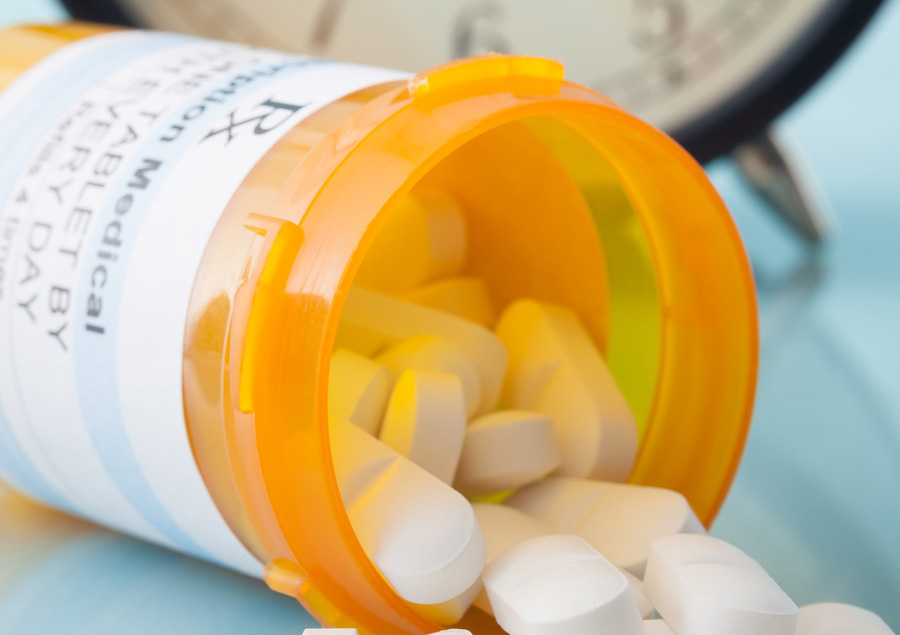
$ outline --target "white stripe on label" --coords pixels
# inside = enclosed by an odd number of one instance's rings
[[[67,70],[52,64],[38,70],[45,78],[9,109],[0,127],[3,156],[26,159],[19,179],[2,190],[7,199],[1,215],[4,228],[14,223],[0,304],[0,400],[12,435],[18,442],[21,456],[51,488],[67,509],[132,534],[173,546],[127,504],[94,452],[80,418],[72,361],[62,338],[70,335],[64,315],[70,312],[71,287],[68,283],[78,264],[68,253],[74,245],[61,242],[59,229],[70,221],[58,196],[63,187],[75,185],[74,180],[51,181],[55,171],[69,171],[66,139],[89,112],[79,95],[91,93],[91,85],[112,73],[114,78],[123,72],[119,69],[136,57],[161,56],[184,39],[166,36],[154,40],[141,33],[128,37],[115,34],[108,36],[108,44],[77,48]],[[68,143],[68,150],[86,146],[84,139]]]
[[[78,41],[43,59],[5,88],[0,95],[0,150],[4,157],[4,168],[0,173],[0,202],[11,195],[16,161],[23,165],[29,152],[68,104],[107,69],[96,62],[105,58],[109,70],[128,61],[130,52],[146,48],[146,34],[124,31],[108,35],[105,39],[91,38]],[[27,436],[22,444],[15,434],[7,415],[17,422],[23,420],[9,366],[0,362],[0,467],[4,480],[32,496],[59,508],[74,512],[68,497],[63,494],[67,484],[58,480],[53,486],[35,469],[34,464],[44,465],[44,472],[51,470],[44,457]],[[5,217],[0,206],[0,308],[9,293],[4,291],[12,282],[11,273],[13,241],[22,224],[21,219],[8,213]],[[83,73],[74,76],[66,71],[79,57],[86,67],[94,69],[95,74]],[[10,360],[9,341],[0,336],[0,360]],[[157,38],[153,45],[158,47],[172,44],[163,38]],[[0,310],[0,334],[4,331],[5,312]],[[49,87],[48,79],[64,77],[66,81],[56,81]],[[115,57],[109,58],[110,48],[117,49]]]

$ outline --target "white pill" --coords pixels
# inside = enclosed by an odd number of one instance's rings
[[[584,330],[578,318],[570,311],[562,307],[529,299],[520,299],[510,304],[502,313],[495,327],[495,332],[507,348],[509,355],[509,369],[504,383],[502,397],[505,404],[515,407],[531,408],[561,363],[572,361],[573,355],[580,365],[583,357],[592,357],[596,350],[594,343]],[[579,353],[578,348],[588,349]]]
[[[697,534],[681,534],[657,539],[652,544],[643,584],[643,590],[661,616],[677,635],[794,635],[798,616],[798,608],[758,563],[735,547],[713,537]]]
[[[456,375],[461,382],[466,404],[466,415],[472,417],[478,409],[482,398],[481,381],[478,369],[472,361],[459,346],[444,338],[435,335],[423,334],[400,341],[383,352],[376,358],[377,362],[386,366],[390,369],[393,380],[396,381],[404,370],[411,369],[418,370],[439,371]]]
[[[573,533],[574,529],[585,516],[602,491],[604,485],[595,481],[583,479],[559,477],[551,477],[523,488],[506,500],[506,504],[540,520],[560,533]]]
[[[486,566],[511,549],[531,539],[552,534],[552,529],[543,523],[515,509],[503,505],[487,503],[475,503],[473,508],[486,540]],[[487,592],[481,589],[474,601],[476,607],[493,616]]]
[[[483,578],[497,622],[504,630],[513,635],[641,635],[643,624],[625,576],[584,541],[576,536],[555,535],[536,538],[523,543],[504,554],[486,568]]]
[[[699,526],[696,516],[683,495],[671,490],[633,485],[606,483],[603,487],[598,497],[575,527],[574,532],[584,538],[614,564],[629,571],[639,577],[643,576],[650,550],[651,543],[658,538],[694,530]]]
[[[392,293],[405,292],[436,278],[458,273],[465,264],[467,249],[466,223],[461,210],[454,200],[446,194],[435,190],[423,190],[405,195],[388,211],[385,219],[368,250],[355,279],[357,284],[381,291]]]
[[[796,635],[894,635],[889,626],[877,615],[864,609],[849,605],[837,603],[819,603],[800,607],[797,625]]]
[[[660,537],[691,531],[702,531],[702,527],[684,496],[672,490],[616,483],[606,483],[577,479],[551,478],[523,489],[510,498],[507,503],[554,527],[557,531],[574,533],[581,536],[615,565],[639,577],[643,575],[652,541]]]
[[[499,504],[483,503],[475,503],[473,509],[486,541],[486,566],[510,549],[527,540],[552,533],[551,529],[533,518],[514,509]],[[441,604],[428,606],[414,605],[415,609],[423,616],[439,624],[453,624],[459,621],[473,603],[480,609],[489,615],[493,614],[487,594],[480,579],[472,587],[459,596]]]
[[[463,445],[467,425],[463,392],[458,378],[448,373],[416,370],[405,370],[395,384],[386,409],[379,437],[383,443],[449,485],[453,482]]]
[[[328,390],[328,408],[329,416],[339,419],[349,421],[372,435],[377,435],[383,418],[392,383],[388,368],[348,349],[341,349],[334,352],[331,362]]]
[[[584,381],[584,376],[573,364],[561,364],[537,399],[532,408],[551,417],[555,424],[562,457],[559,474],[568,476],[617,481],[627,481],[635,462],[637,447],[637,430],[636,425],[621,396],[611,397],[612,390],[617,390],[610,377],[605,396],[591,385],[598,382]]]
[[[349,628],[308,628],[304,630],[302,635],[358,635],[357,629]]]
[[[479,412],[484,413],[493,410],[498,403],[508,360],[507,352],[502,342],[490,331],[482,326],[450,314],[407,302],[354,286],[350,291],[341,316],[338,331],[338,340],[343,330],[380,334],[390,344],[418,335],[434,335],[445,338],[458,346],[475,365],[480,375],[482,395]]]
[[[402,457],[397,453],[349,422],[331,417],[329,421],[329,425],[333,464],[343,504],[348,513],[360,501],[370,495],[386,474],[396,469]],[[361,435],[369,436],[369,441],[362,440]],[[410,463],[406,458],[402,463]],[[446,486],[441,482],[441,489]],[[423,470],[412,464],[418,470]]]
[[[453,314],[491,329],[496,321],[496,315],[488,288],[483,279],[475,277],[455,277],[436,281],[415,290],[403,296],[405,300],[417,304]]]
[[[350,423],[332,419],[330,427],[334,468],[346,510],[359,542],[376,567],[401,598],[419,604],[439,604],[462,594],[478,580],[485,563],[485,541],[471,505],[463,496],[429,473]]]
[[[620,569],[628,581],[631,593],[634,598],[640,614],[642,618],[646,620],[654,614],[655,610],[652,604],[642,590],[642,581],[634,575],[626,570]]]
[[[514,302],[503,312],[495,331],[508,349],[510,362],[503,395],[506,406],[534,410],[547,414],[555,422],[562,458],[560,475],[623,481],[630,475],[637,452],[637,425],[628,405],[592,340],[575,314],[564,308],[527,299]]]
[[[486,563],[490,563],[514,547],[529,540],[554,533],[552,528],[530,516],[503,504],[487,503],[474,503],[472,506],[486,539]]]
[[[431,635],[473,635],[470,631],[463,629],[448,629],[437,632]]]
[[[675,635],[675,634],[665,621],[661,619],[645,619],[644,626],[643,635]]]
[[[472,422],[467,429],[454,487],[465,495],[487,494],[520,487],[544,477],[559,466],[560,460],[553,423],[549,418],[542,414],[523,411],[508,410],[485,415]]]
[[[543,304],[533,300],[524,299],[513,302],[502,313],[495,327],[495,332],[506,347],[509,355],[509,365],[502,392],[502,400],[507,406],[529,409],[533,407],[542,392],[566,356],[553,327],[546,318]]]

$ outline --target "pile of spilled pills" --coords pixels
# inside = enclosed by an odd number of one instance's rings
[[[511,299],[498,315],[487,282],[467,274],[467,229],[464,215],[453,199],[435,191],[410,194],[393,208],[360,268],[341,315],[329,376],[328,404],[334,468],[345,509],[361,546],[386,582],[420,614],[441,625],[453,626],[471,609],[486,612],[510,635],[871,635],[892,633],[882,619],[861,609],[835,603],[797,607],[756,561],[724,541],[708,536],[686,499],[676,491],[626,484],[637,454],[639,427],[587,329],[570,309],[528,298]],[[444,635],[461,635],[469,631],[450,629]]]

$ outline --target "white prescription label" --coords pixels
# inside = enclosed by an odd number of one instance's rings
[[[209,496],[195,463],[187,436],[182,397],[183,337],[192,285],[206,245],[225,206],[253,166],[288,130],[319,107],[363,87],[408,77],[398,72],[308,58],[182,36],[133,31],[97,36],[69,45],[32,68],[0,94],[0,434],[0,478],[34,498],[123,531],[258,576],[263,567],[233,535]]]

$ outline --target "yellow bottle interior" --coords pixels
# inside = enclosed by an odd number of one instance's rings
[[[462,145],[426,174],[414,189],[440,189],[450,194],[461,206],[468,229],[469,256],[461,275],[478,276],[487,282],[497,312],[515,299],[528,297],[568,307],[578,315],[605,356],[643,431],[652,403],[659,354],[660,330],[659,302],[647,238],[626,195],[609,165],[578,135],[552,118],[537,117],[502,125]]]
[[[640,223],[610,166],[576,134],[553,119],[537,117],[504,124],[460,146],[424,175],[410,192],[439,190],[450,195],[464,214],[468,248],[464,267],[453,275],[478,277],[486,281],[497,314],[518,298],[532,298],[569,308],[578,315],[606,359],[637,420],[640,432],[645,429],[652,404],[658,362],[660,334],[659,307],[649,248]],[[401,244],[385,249],[382,243],[361,261],[364,269],[373,256],[386,272],[402,270],[406,255]],[[497,630],[492,618],[472,606],[462,623],[480,634]],[[477,497],[483,501],[502,500],[509,492]],[[379,219],[382,224],[393,222],[390,209]],[[373,243],[378,238],[378,226],[367,233]],[[383,262],[392,255],[395,262]],[[391,289],[375,289],[390,294]]]

